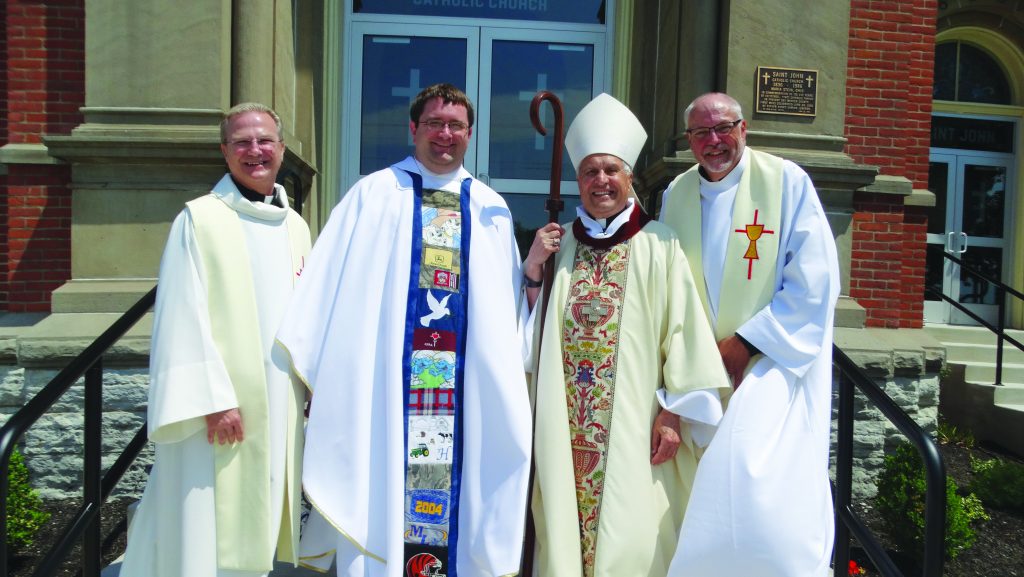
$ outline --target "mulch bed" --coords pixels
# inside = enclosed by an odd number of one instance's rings
[[[1024,514],[985,507],[991,520],[975,522],[976,542],[971,548],[961,552],[955,559],[945,561],[943,577],[1024,577]],[[971,481],[971,456],[977,459],[989,459],[997,457],[1022,462],[1020,458],[991,445],[976,445],[972,447],[951,443],[939,445],[946,467],[946,471],[962,489]],[[870,501],[855,505],[856,511],[884,545],[888,541],[882,519]],[[899,551],[890,550],[890,555],[908,577],[921,574],[921,570],[913,564],[911,557]],[[863,577],[876,577],[881,574],[874,570],[870,560],[855,544],[850,557],[866,570]]]
[[[62,535],[78,511],[82,501],[45,501],[43,509],[51,514],[50,520],[38,532],[33,546],[23,549],[9,552],[9,577],[31,577],[51,548]],[[111,500],[102,507],[101,516],[102,567],[106,567],[124,552],[126,541],[126,511],[131,499]],[[81,546],[77,543],[54,577],[74,577],[80,574]]]

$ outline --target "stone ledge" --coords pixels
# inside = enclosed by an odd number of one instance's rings
[[[19,339],[47,317],[48,313],[1,313],[0,318],[0,363],[13,365],[17,364],[18,344]]]
[[[840,296],[835,308],[835,315],[833,325],[837,328],[843,328],[860,329],[864,328],[866,319],[866,310],[853,299],[847,296]]]
[[[47,147],[43,144],[24,144],[12,143],[0,147],[0,163],[7,165],[8,164],[40,165],[44,164],[48,165],[63,164],[61,161],[49,155]]]
[[[909,206],[929,208],[935,207],[937,203],[936,196],[934,193],[926,189],[913,189],[910,195],[904,199],[904,205]]]
[[[134,279],[128,280],[106,279],[80,280],[72,279],[52,292],[52,313],[122,313],[130,308],[151,290],[156,283],[156,279]]]
[[[874,182],[859,189],[860,192],[891,195],[906,196],[910,196],[913,191],[913,183],[905,177],[880,174],[875,177]]]
[[[122,316],[117,313],[63,313],[50,315],[23,333],[18,340],[17,365],[28,368],[63,368]],[[146,313],[104,356],[105,366],[138,367],[147,367],[152,326],[152,313]]]
[[[945,347],[933,337],[922,329],[886,329],[874,328],[856,329],[837,327],[834,334],[834,341],[854,362],[872,377],[916,376],[928,373],[937,373],[942,367],[945,357]]]

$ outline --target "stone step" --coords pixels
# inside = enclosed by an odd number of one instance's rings
[[[953,343],[972,344],[985,344],[994,346],[997,338],[993,332],[984,327],[975,327],[951,325],[925,325],[924,330],[942,343],[947,344]],[[1024,344],[1024,331],[1016,329],[1008,329],[1005,333],[1020,342]],[[1007,348],[1016,348],[1011,344],[1007,344]]]
[[[953,424],[971,429],[977,439],[996,442],[1015,454],[1024,456],[1024,385],[1008,386],[996,386],[989,382],[958,381],[954,378],[943,385],[941,395],[943,399],[941,409]]]
[[[975,362],[994,362],[996,358],[996,349],[994,345],[966,343],[944,343],[947,353],[947,361],[968,363]],[[1024,364],[1024,352],[1011,345],[1005,345],[1003,352],[1003,363],[1009,363]]]
[[[966,380],[973,382],[978,382],[995,383],[996,366],[994,362],[972,362],[970,363],[961,363],[966,365],[965,376]],[[1008,363],[1003,362],[1001,380],[1003,385],[1024,385],[1024,364]]]

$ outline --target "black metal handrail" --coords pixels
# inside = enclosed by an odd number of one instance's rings
[[[851,534],[859,542],[875,566],[884,577],[900,577],[904,576],[882,546],[851,507],[853,450],[854,386],[858,389],[909,439],[924,461],[926,484],[923,577],[941,577],[943,571],[946,506],[945,497],[945,465],[935,443],[859,366],[857,366],[839,347],[833,346],[833,365],[839,369],[839,398],[836,461],[836,485],[835,504],[836,526],[834,549],[834,569],[837,575],[845,574],[849,561],[849,551]]]
[[[85,375],[83,486],[83,503],[78,513],[35,571],[33,577],[51,577],[70,551],[77,539],[82,538],[82,574],[86,577],[99,577],[101,568],[100,550],[101,532],[99,513],[102,505],[146,443],[145,425],[140,429],[112,467],[101,478],[102,372],[102,356],[120,339],[151,309],[155,302],[156,292],[155,286],[63,369],[35,396],[0,428],[0,577],[8,577],[7,540],[7,519],[8,473],[10,457],[17,443],[29,428],[81,377]]]
[[[950,304],[980,324],[996,334],[996,360],[994,384],[998,386],[1002,384],[1003,344],[1008,341],[1020,350],[1024,352],[1024,344],[1006,334],[1005,322],[1006,310],[1006,296],[1010,295],[1024,302],[1024,293],[1012,288],[1004,283],[985,274],[964,263],[960,258],[945,250],[943,254],[945,259],[953,262],[960,266],[962,270],[996,287],[996,299],[997,313],[996,324],[994,325],[972,311],[959,302],[941,292],[926,286],[925,292],[936,296],[940,299]]]

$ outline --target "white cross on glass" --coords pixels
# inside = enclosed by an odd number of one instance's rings
[[[531,102],[537,92],[548,89],[547,85],[548,75],[545,73],[537,73],[537,79],[536,88],[533,92],[527,91],[519,91],[519,101]],[[541,106],[541,119],[546,129],[550,132],[553,128],[548,119],[550,107]],[[536,132],[535,137],[535,150],[541,151],[545,149],[544,142],[545,137]],[[552,91],[560,100],[564,100],[564,96],[553,90]]]
[[[402,86],[395,86],[391,87],[391,96],[404,97],[410,102],[423,88],[420,83],[421,70],[417,68],[412,68],[409,72],[409,85],[404,87]],[[412,146],[413,144],[411,132],[407,138],[407,145]]]

